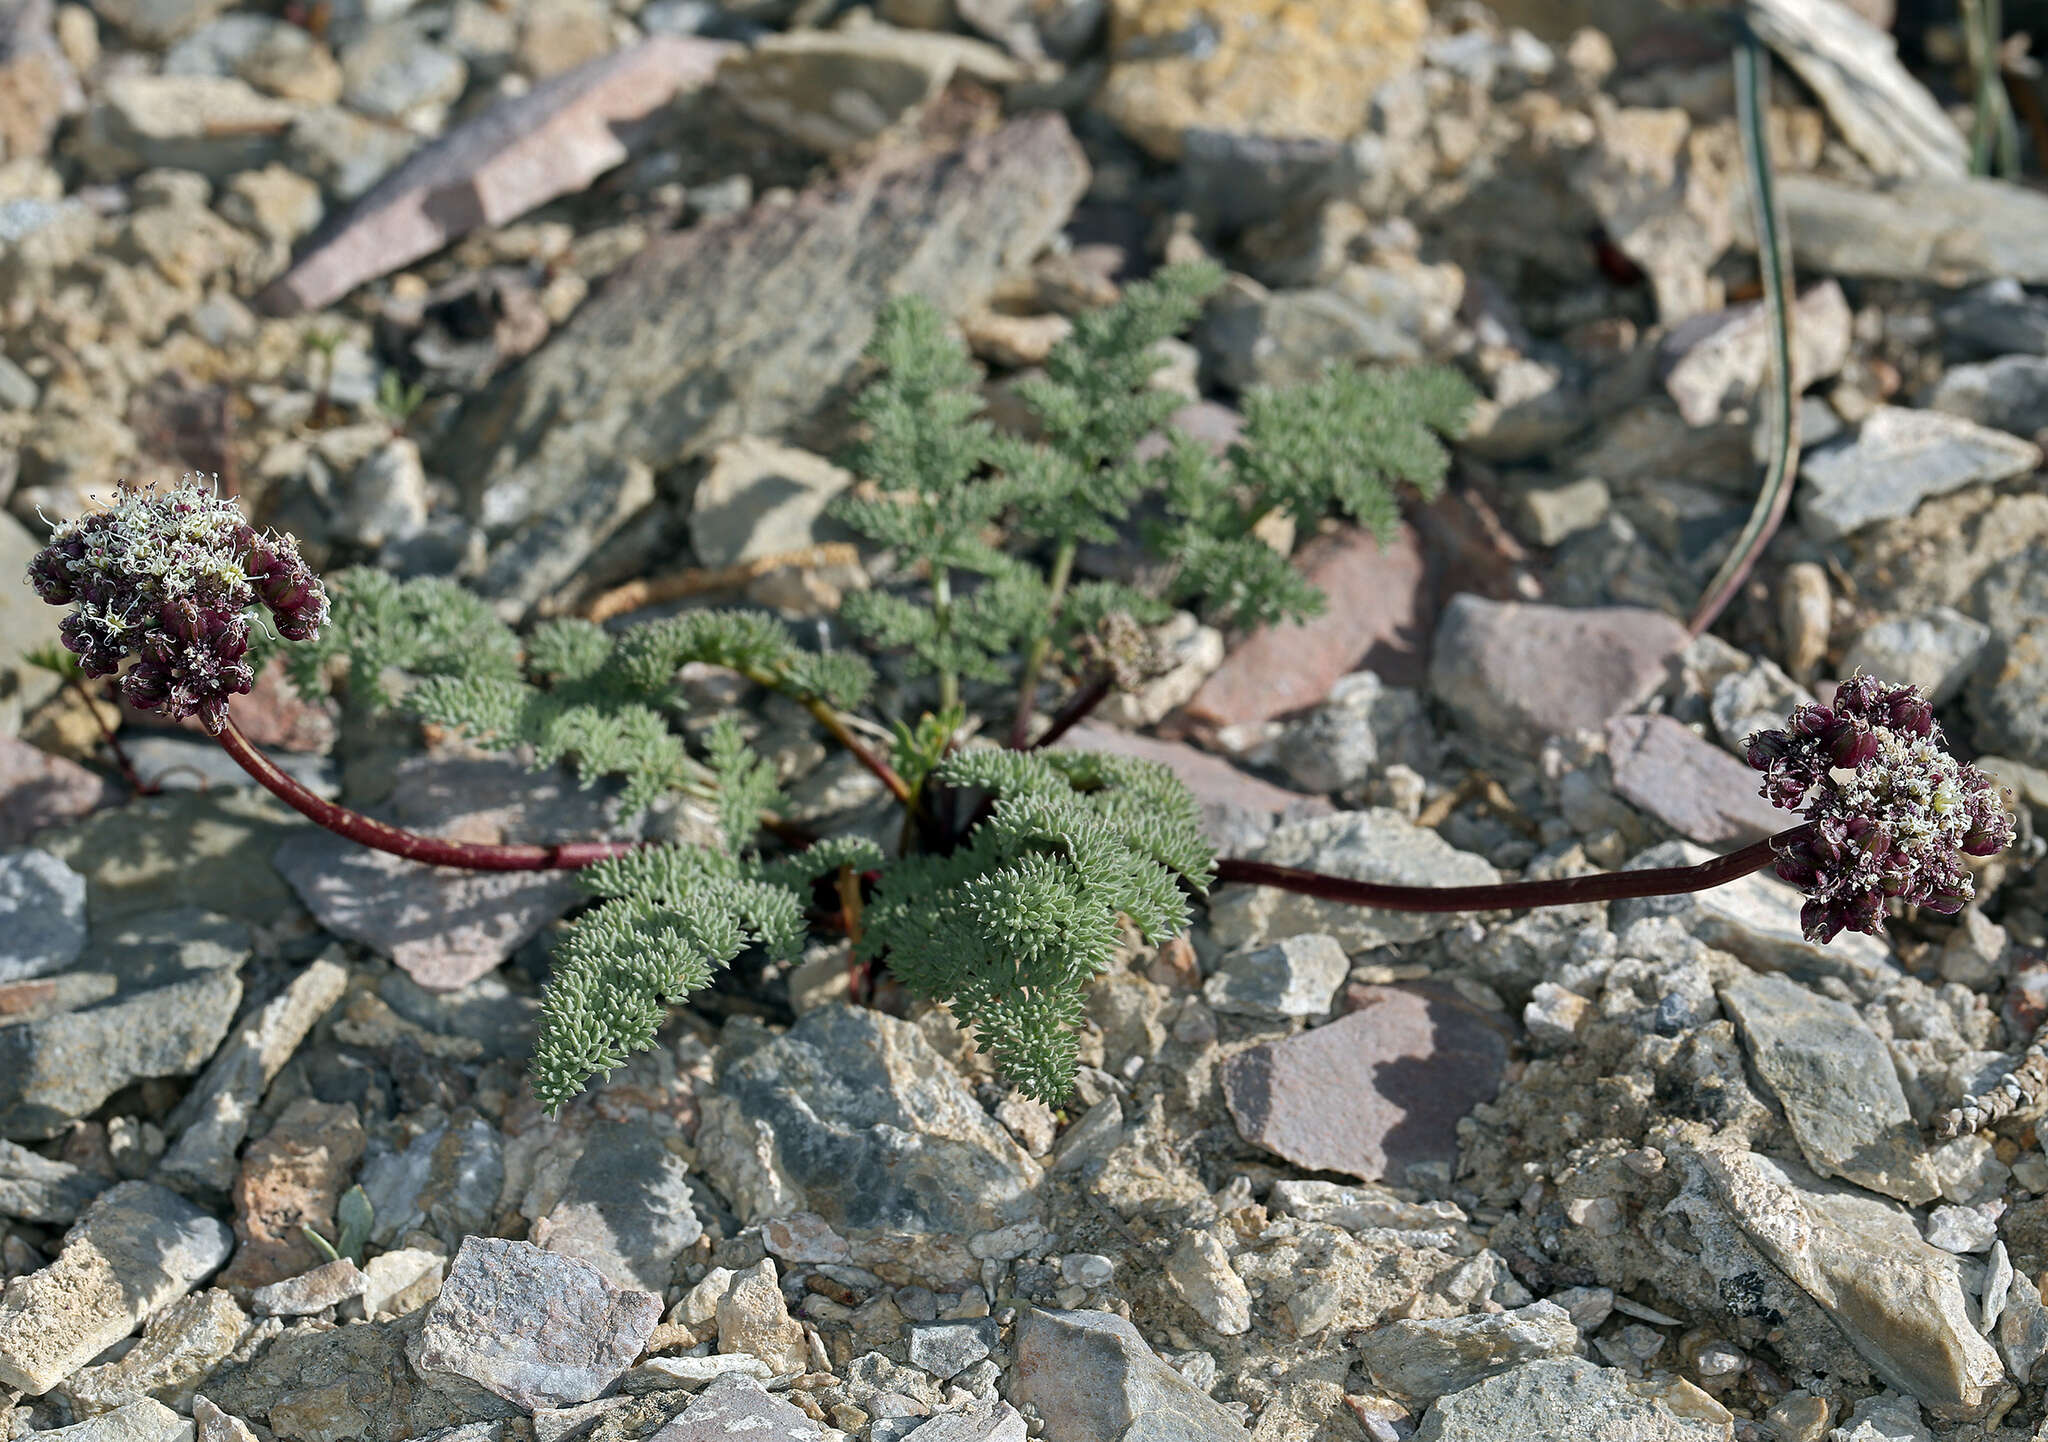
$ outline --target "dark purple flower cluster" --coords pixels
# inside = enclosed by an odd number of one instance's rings
[[[51,542],[30,562],[29,579],[43,601],[75,608],[61,623],[60,636],[87,676],[108,676],[135,657],[121,683],[122,696],[134,706],[176,719],[196,715],[211,732],[223,727],[230,697],[249,692],[255,679],[248,659],[253,609],[259,603],[271,612],[277,634],[291,641],[316,637],[328,614],[325,592],[289,537],[255,532],[231,500],[217,496],[190,478],[166,492],[123,485],[114,505],[57,526]]]
[[[1749,764],[1763,773],[1762,794],[1776,806],[1802,812],[1808,822],[1779,844],[1776,872],[1807,893],[1801,924],[1808,939],[1824,943],[1845,929],[1874,934],[1882,932],[1888,898],[1951,915],[1974,895],[1963,856],[1993,856],[2011,842],[2014,828],[1987,776],[1948,755],[1931,706],[1915,687],[1887,685],[1859,674],[1840,685],[1831,706],[1800,705],[1784,729],[1757,732],[1745,742]]]

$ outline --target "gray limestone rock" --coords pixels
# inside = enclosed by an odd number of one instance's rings
[[[615,1288],[591,1265],[544,1251],[529,1244],[473,1236],[466,1239],[406,1355],[422,1374],[445,1373],[464,1378],[528,1410],[591,1401],[624,1374],[641,1352],[661,1315],[660,1296]]]
[[[0,1300],[0,1386],[42,1395],[221,1267],[232,1249],[232,1235],[225,1225],[175,1194],[149,1183],[123,1181],[100,1196],[67,1234],[58,1259],[40,1271],[10,1283]]]
[[[61,1442],[193,1442],[194,1424],[160,1401],[146,1397],[130,1401],[120,1407],[91,1416],[85,1420],[37,1434]]]
[[[669,1288],[678,1259],[704,1232],[694,1209],[686,1162],[648,1125],[629,1122],[600,1122],[592,1126],[557,1203],[535,1227],[532,1239],[552,1252],[589,1262],[616,1286],[660,1293]]]
[[[143,1395],[181,1409],[190,1409],[196,1389],[242,1342],[248,1330],[248,1318],[232,1296],[216,1287],[178,1299],[149,1320],[143,1336],[118,1360],[87,1367],[68,1378],[57,1390],[79,1415],[111,1413]]]
[[[1803,1155],[1819,1175],[1843,1177],[1909,1204],[1932,1202],[1939,1191],[1886,1046],[1846,1003],[1819,995],[1779,974],[1744,975],[1719,989],[1720,1000],[1740,1029],[1749,1059],[1766,1088],[1782,1107]]]
[[[1573,1357],[1533,1361],[1438,1399],[1415,1432],[1416,1442],[1498,1442],[1510,1438],[1542,1438],[1549,1442],[1732,1442],[1734,1432],[1729,1414],[1701,1392],[1682,1381],[1671,1385],[1663,1398],[1654,1384],[1637,1383],[1623,1372]],[[1666,1404],[1677,1401],[1684,1411]]]
[[[1204,998],[1214,1010],[1266,1017],[1312,1017],[1327,1014],[1350,969],[1349,957],[1336,939],[1325,934],[1311,933],[1288,938],[1263,947],[1235,950],[1222,957],[1203,987]]]
[[[1497,1314],[1475,1313],[1439,1320],[1393,1320],[1359,1338],[1359,1355],[1373,1382],[1385,1391],[1412,1401],[1428,1401],[1463,1389],[1486,1378],[1536,1360],[1575,1356],[1580,1333],[1564,1308],[1547,1300]]]
[[[0,853],[0,984],[32,977],[69,966],[83,950],[87,937],[85,879],[48,851],[30,848]]]
[[[1954,697],[1970,677],[1991,642],[1991,627],[1950,607],[1936,607],[1920,614],[1883,617],[1864,629],[1851,644],[1841,664],[1845,675],[1860,670],[1890,682],[1916,685],[1938,706]]]
[[[723,1067],[716,1093],[706,1099],[697,1143],[701,1166],[747,1222],[807,1209],[841,1230],[873,1228],[968,1236],[1036,1217],[1041,1169],[980,1106],[970,1090],[914,1026],[874,1011],[834,1004],[806,1013],[787,1033]]]
[[[1808,453],[1801,464],[1800,513],[1804,526],[1818,541],[1836,540],[1875,522],[1909,516],[1923,501],[1975,484],[2005,480],[2031,473],[2041,465],[2042,453],[2033,443],[1942,412],[1883,406],[1871,413],[1854,437],[1833,441]]]
[[[2048,198],[2023,187],[1994,179],[1918,180],[1887,188],[1808,175],[1786,175],[1778,190],[1798,269],[1805,274],[1882,277],[1951,287],[2001,278],[2033,285],[2048,283],[2048,258],[2038,240],[2048,228]],[[1737,206],[1738,226],[1747,225],[1747,208]]]
[[[1017,1405],[1034,1405],[1046,1422],[1046,1435],[1067,1442],[1243,1442],[1245,1433],[1237,1418],[1160,1359],[1128,1320],[1107,1312],[1045,1310],[1033,1307],[1022,1310],[1017,1326],[1009,1395]]]
[[[110,1185],[106,1178],[62,1161],[53,1160],[11,1142],[0,1140],[0,1216],[41,1224],[68,1225],[97,1196]]]
[[[738,1436],[749,1442],[825,1442],[826,1431],[784,1398],[771,1395],[753,1379],[728,1375],[710,1382],[679,1414],[653,1434],[648,1442],[730,1442]]]
[[[2010,355],[1982,363],[1952,367],[1944,376],[1929,403],[1932,408],[1986,426],[2031,439],[2048,426],[2048,355]]]

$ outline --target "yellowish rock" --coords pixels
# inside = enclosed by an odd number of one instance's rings
[[[1416,64],[1429,18],[1424,0],[1114,0],[1111,23],[1113,65],[1098,104],[1128,135],[1162,160],[1178,160],[1186,132],[1195,127],[1280,137],[1344,140],[1364,128],[1374,91]]]

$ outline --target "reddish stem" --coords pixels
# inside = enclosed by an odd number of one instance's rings
[[[1421,912],[1493,911],[1686,893],[1713,888],[1762,869],[1776,860],[1774,845],[1804,833],[1804,827],[1795,827],[1725,856],[1692,866],[1643,869],[1547,880],[1458,887],[1432,887],[1376,884],[1236,858],[1218,861],[1215,881],[1265,885],[1321,899],[1390,910]]]
[[[229,718],[215,738],[231,758],[269,791],[322,827],[359,844],[421,863],[489,871],[576,869],[635,849],[643,843],[632,841],[583,841],[552,846],[475,844],[427,836],[384,823],[317,796],[287,774],[252,745]]]
[[[101,714],[91,693],[77,673],[68,673],[66,679],[84,703],[125,782],[140,796],[152,796],[160,794],[162,788],[159,784],[145,782],[138,774],[116,734]]]
[[[1114,685],[1113,675],[1105,671],[1098,674],[1071,696],[1049,723],[1045,732],[1027,746],[1014,749],[1038,750],[1053,744],[1100,705],[1108,696]]]

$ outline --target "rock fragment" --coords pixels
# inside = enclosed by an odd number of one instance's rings
[[[1908,516],[1923,502],[1973,484],[2003,481],[2039,469],[2043,454],[2034,443],[1941,412],[1882,405],[1867,418],[1855,436],[1823,445],[1806,454],[1801,466],[1800,513],[1804,526],[1820,541],[1836,540],[1878,521]]]
[[[141,1339],[120,1359],[74,1372],[57,1390],[81,1416],[115,1412],[134,1399],[146,1396],[179,1409],[189,1409],[196,1389],[238,1348],[248,1330],[248,1319],[230,1294],[219,1289],[209,1289],[177,1300],[151,1318]]]
[[[1437,1320],[1394,1320],[1386,1323],[1359,1338],[1359,1353],[1369,1376],[1381,1389],[1410,1400],[1430,1401],[1532,1361],[1575,1356],[1580,1333],[1565,1309],[1549,1301],[1538,1301],[1520,1309],[1494,1314],[1477,1313]]]
[[[1657,1386],[1634,1383],[1627,1373],[1571,1357],[1532,1361],[1445,1396],[1432,1405],[1415,1434],[1416,1442],[1491,1442],[1514,1437],[1542,1437],[1551,1442],[1733,1442],[1732,1416],[1704,1393],[1680,1380],[1668,1385],[1660,1397]]]
[[[1230,952],[1222,958],[1204,986],[1203,997],[1215,1010],[1269,1017],[1313,1017],[1327,1014],[1350,969],[1349,957],[1333,937],[1310,932],[1261,947]]]
[[[1046,1434],[1070,1442],[1118,1442],[1148,1436],[1185,1442],[1242,1442],[1243,1429],[1237,1418],[1160,1359],[1128,1320],[1108,1312],[1044,1310],[1026,1308],[1018,1320],[1010,1397],[1019,1405],[1035,1405],[1046,1422]]]

